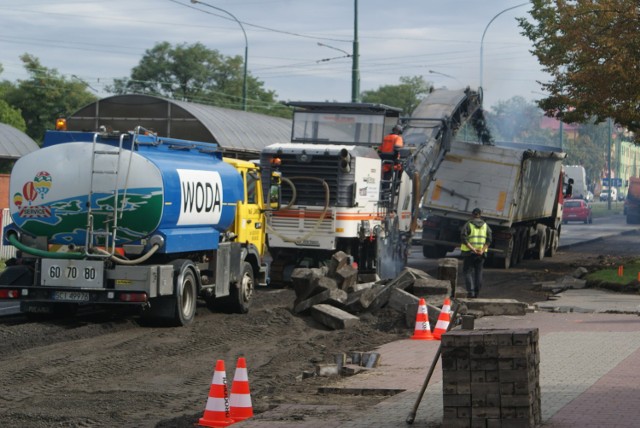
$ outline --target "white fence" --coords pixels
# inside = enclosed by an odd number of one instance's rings
[[[16,250],[14,246],[8,245],[3,245],[3,234],[5,226],[6,226],[12,223],[9,209],[2,209],[2,222],[0,232],[0,260],[6,260],[16,256]]]

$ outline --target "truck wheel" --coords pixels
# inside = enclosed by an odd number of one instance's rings
[[[255,282],[254,281],[254,274],[253,269],[250,263],[245,261],[243,264],[242,271],[239,281],[232,285],[230,292],[231,296],[230,302],[233,312],[240,313],[247,313],[249,310],[251,298],[253,294]]]
[[[175,313],[173,321],[176,326],[185,326],[191,324],[193,321],[195,316],[197,304],[197,284],[195,276],[193,272],[190,268],[186,268],[176,277],[175,304]]]
[[[551,242],[549,247],[545,254],[548,257],[553,257],[557,251],[557,250],[559,246],[559,238],[558,231],[552,230],[550,240],[551,238]]]
[[[538,231],[538,242],[537,242],[535,258],[538,260],[542,260],[544,258],[546,250],[547,241],[546,234],[544,229],[542,229]]]

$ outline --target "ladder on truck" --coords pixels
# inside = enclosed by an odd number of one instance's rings
[[[121,134],[117,146],[98,145],[99,133],[95,133],[93,138],[90,182],[87,205],[87,222],[85,248],[85,255],[89,255],[107,258],[115,254],[117,236],[118,220],[122,215],[123,209],[126,202],[126,183],[121,198],[119,186],[120,178],[120,166],[123,149],[123,143],[127,134]],[[91,252],[96,247],[104,247],[105,251]],[[100,200],[95,199],[96,195],[111,195]],[[107,204],[108,199],[112,197],[112,204]],[[100,219],[96,225],[96,218]]]

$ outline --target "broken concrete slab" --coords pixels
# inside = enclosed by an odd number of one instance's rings
[[[315,366],[316,370],[316,375],[322,377],[326,377],[339,375],[340,371],[337,365],[333,364],[319,364]]]
[[[448,297],[451,296],[451,284],[449,280],[442,280],[431,277],[419,277],[421,278],[416,278],[412,285],[408,290],[417,296],[422,297],[431,296],[435,295]]]
[[[454,258],[443,258],[438,260],[437,278],[441,280],[445,280],[449,281],[451,286],[451,290],[455,290],[457,286],[458,270],[458,259]]]
[[[327,275],[334,278],[338,270],[350,263],[352,257],[342,251],[338,251],[332,255],[328,268]]]
[[[298,314],[303,312],[311,308],[312,306],[330,301],[342,304],[342,305],[346,302],[348,295],[343,290],[335,289],[324,289],[318,286],[317,289],[322,291],[312,296],[305,300],[298,302],[294,304],[293,312]]]
[[[587,282],[585,279],[581,279],[569,276],[565,276],[561,279],[560,284],[564,287],[574,289],[582,289],[587,287]]]
[[[389,283],[398,288],[405,290],[413,284],[417,278],[433,278],[425,272],[421,270],[409,267],[405,267],[396,278]]]
[[[350,265],[345,265],[337,270],[334,276],[338,285],[341,289],[346,290],[352,286],[357,283],[358,275],[358,270],[354,267]]]
[[[389,299],[388,306],[393,309],[399,312],[404,313],[407,311],[407,307],[411,305],[417,305],[420,299],[416,296],[401,289],[393,288]]]
[[[319,304],[311,307],[311,314],[314,319],[327,327],[336,330],[349,328],[359,323],[359,318],[351,314],[333,306],[325,304]]]
[[[475,311],[480,311],[486,316],[513,315],[526,315],[527,303],[522,302],[512,299],[488,299],[476,298],[474,299],[460,299],[459,301],[467,307],[468,312]]]
[[[293,288],[296,294],[296,303],[300,302],[320,292],[324,289],[316,290],[320,278],[326,277],[327,267],[322,268],[297,268],[293,270],[291,277]]]

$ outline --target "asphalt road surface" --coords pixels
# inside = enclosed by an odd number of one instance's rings
[[[562,226],[561,233],[560,247],[568,251],[570,247],[576,244],[599,238],[619,234],[631,230],[640,230],[640,226],[636,225],[627,225],[625,216],[619,214],[594,219],[593,224],[586,224],[574,222]],[[408,263],[409,266],[427,271],[433,270],[436,266],[436,260],[432,259],[425,259],[422,254],[422,247],[419,245],[414,245],[411,252]],[[18,313],[19,305],[15,303],[10,303],[0,302],[0,316]],[[459,254],[459,250],[454,250],[449,256],[455,256]]]

